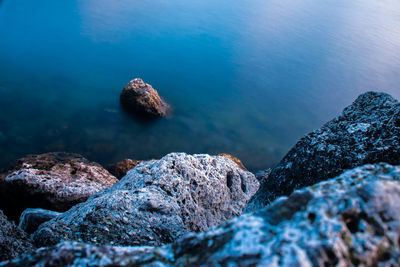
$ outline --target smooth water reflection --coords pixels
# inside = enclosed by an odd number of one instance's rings
[[[191,153],[231,153],[241,158],[250,169],[261,169],[275,164],[300,137],[333,117],[361,93],[370,90],[385,91],[400,99],[400,2],[393,0],[374,1],[260,0],[227,1],[195,0],[141,0],[88,0],[84,1],[15,0],[0,2],[0,145],[1,151],[0,166],[5,166],[10,161],[25,154],[60,150],[77,152],[105,164],[128,157],[137,159],[156,158],[172,151],[183,151]],[[149,123],[144,123],[128,117],[120,110],[118,100],[122,87],[133,77],[141,77],[155,87],[174,107],[174,118]]]

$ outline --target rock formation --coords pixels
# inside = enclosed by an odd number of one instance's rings
[[[118,181],[118,180],[98,164],[90,161],[79,155],[69,153],[57,152],[37,155],[32,155],[19,159],[9,171],[0,175],[0,207],[9,218],[13,220],[18,220],[22,211],[28,208],[43,208],[58,211],[63,211],[67,210],[76,204],[87,200],[91,195],[112,185]]]
[[[30,234],[37,230],[37,229],[41,224],[54,218],[60,215],[61,213],[53,211],[37,208],[30,208],[25,210],[22,214],[20,218],[19,225],[20,228],[27,233]]]
[[[367,165],[348,171],[337,177],[294,192],[290,196],[277,199],[267,207],[252,213],[242,215],[204,233],[188,233],[174,243],[160,247],[123,247],[96,246],[78,243],[65,242],[50,248],[38,250],[33,254],[14,261],[8,266],[27,266],[39,263],[43,265],[54,262],[60,262],[65,265],[83,263],[90,266],[116,265],[121,266],[290,266],[397,266],[400,261],[400,208],[400,166],[393,166],[386,164]]]
[[[161,159],[141,163],[128,173],[125,177],[112,187],[97,193],[84,203],[79,204],[52,220],[41,225],[32,237],[39,246],[53,245],[62,240],[82,240],[89,243],[98,244],[143,245],[160,245],[172,242],[189,231],[204,231],[213,226],[218,225],[230,218],[240,215],[247,202],[258,189],[259,184],[254,175],[241,169],[232,161],[223,157],[204,155],[188,155],[184,153],[171,153]]]
[[[110,173],[119,179],[123,178],[126,175],[128,171],[132,169],[140,163],[144,161],[140,161],[129,159],[125,159],[121,161],[114,164],[110,164],[107,168]]]
[[[161,98],[156,90],[149,84],[144,83],[142,79],[137,78],[130,81],[124,88],[120,96],[120,101],[125,109],[134,113],[151,117],[165,117],[170,111],[170,106]]]
[[[345,109],[341,115],[325,124],[322,128],[314,131],[303,138],[292,148],[279,164],[274,168],[268,178],[261,184],[260,189],[250,202],[247,210],[254,210],[263,206],[281,195],[288,195],[295,190],[336,176],[344,171],[364,164],[384,162],[392,164],[400,164],[400,106],[399,102],[386,93],[368,92],[359,96],[354,103]]]
[[[0,262],[5,260],[9,260],[20,256],[24,253],[28,253],[33,252],[34,248],[30,240],[26,234],[18,227],[12,222],[8,221],[6,217],[0,209]]]

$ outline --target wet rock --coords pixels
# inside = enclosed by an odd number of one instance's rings
[[[238,165],[238,167],[245,171],[247,171],[247,170],[241,161],[241,160],[229,154],[225,153],[222,153],[217,155],[220,156],[227,158],[231,160]]]
[[[14,220],[18,220],[22,211],[28,208],[43,208],[58,211],[64,211],[79,203],[87,200],[91,195],[112,185],[118,180],[98,164],[90,161],[77,154],[59,152],[36,155],[30,155],[24,158],[19,159],[9,171],[0,175],[0,206],[10,219]]]
[[[26,234],[18,227],[12,222],[8,221],[6,217],[0,209],[0,261],[9,260],[20,256],[25,253],[29,253],[33,251],[34,248],[30,240]]]
[[[30,208],[25,210],[22,214],[20,218],[19,227],[27,233],[31,234],[32,233],[37,230],[37,229],[41,224],[54,218],[60,215],[61,213],[53,211],[37,208],[31,209],[33,208]]]
[[[109,165],[107,168],[109,172],[119,179],[123,178],[127,173],[128,171],[132,169],[140,163],[144,161],[140,161],[129,159],[125,159],[121,161],[114,164]]]
[[[135,78],[128,83],[124,88],[120,96],[120,101],[124,108],[134,113],[151,117],[165,117],[170,111],[170,106],[161,98],[156,90],[149,84],[144,83],[142,79],[138,78]]]
[[[159,245],[172,242],[185,233],[191,231],[206,231],[210,226],[218,225],[230,218],[240,215],[248,200],[257,190],[259,185],[254,175],[241,169],[233,162],[225,158],[206,155],[188,155],[184,153],[171,153],[161,159],[141,163],[128,173],[125,177],[112,187],[97,193],[84,203],[79,204],[56,218],[41,225],[32,237],[39,246],[56,244],[61,240],[81,240],[85,242],[96,244],[145,245]]]
[[[296,189],[311,185],[317,182],[337,176],[345,170],[370,163],[386,162],[395,165],[400,164],[400,106],[399,102],[386,93],[368,92],[361,95],[336,118],[328,122],[321,128],[307,135],[298,142],[272,171],[267,180],[261,184],[260,189],[250,202],[247,210],[254,210],[263,206],[281,195],[288,195]]]
[[[346,172],[338,177],[294,192],[288,197],[282,197],[274,201],[267,207],[252,213],[242,215],[206,232],[200,233],[188,233],[174,243],[160,247],[136,247],[123,250],[119,247],[93,246],[77,243],[61,243],[55,247],[37,251],[32,255],[15,261],[16,266],[27,266],[36,263],[45,264],[58,261],[76,264],[80,262],[87,264],[91,262],[95,265],[104,259],[104,265],[139,266],[290,266],[397,266],[400,261],[400,211],[398,207],[400,202],[400,166],[393,166],[385,164],[363,166]]]

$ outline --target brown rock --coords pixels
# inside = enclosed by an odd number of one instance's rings
[[[225,153],[221,153],[217,155],[220,156],[227,158],[231,160],[235,163],[236,163],[238,167],[245,171],[247,171],[247,170],[241,161],[241,160],[229,154]]]
[[[0,206],[10,219],[17,220],[24,209],[29,208],[41,208],[59,211],[65,211],[78,203],[86,201],[91,195],[112,185],[118,181],[115,177],[97,163],[88,161],[87,159],[77,154],[59,152],[36,155],[30,155],[16,161],[13,167],[8,171],[0,175]]]
[[[123,178],[127,173],[128,171],[132,169],[137,165],[144,161],[140,161],[129,159],[125,159],[121,161],[114,164],[109,165],[107,168],[109,172],[119,179]]]
[[[144,83],[142,79],[137,78],[130,81],[124,88],[120,96],[120,101],[124,108],[134,113],[151,117],[164,117],[168,114],[170,110],[170,106],[160,97],[158,93],[151,85]]]

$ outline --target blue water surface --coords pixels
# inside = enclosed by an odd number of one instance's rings
[[[5,167],[13,160],[26,154],[53,151],[67,151],[80,153],[92,160],[107,164],[126,158],[141,159],[158,158],[172,151],[215,154],[225,152],[238,156],[251,171],[275,165],[299,138],[335,116],[361,93],[371,90],[384,91],[400,99],[400,2],[396,0],[142,0],[0,0],[0,167]],[[128,116],[120,109],[119,95],[125,84],[135,77],[140,77],[152,85],[175,108],[172,118],[146,122]]]

